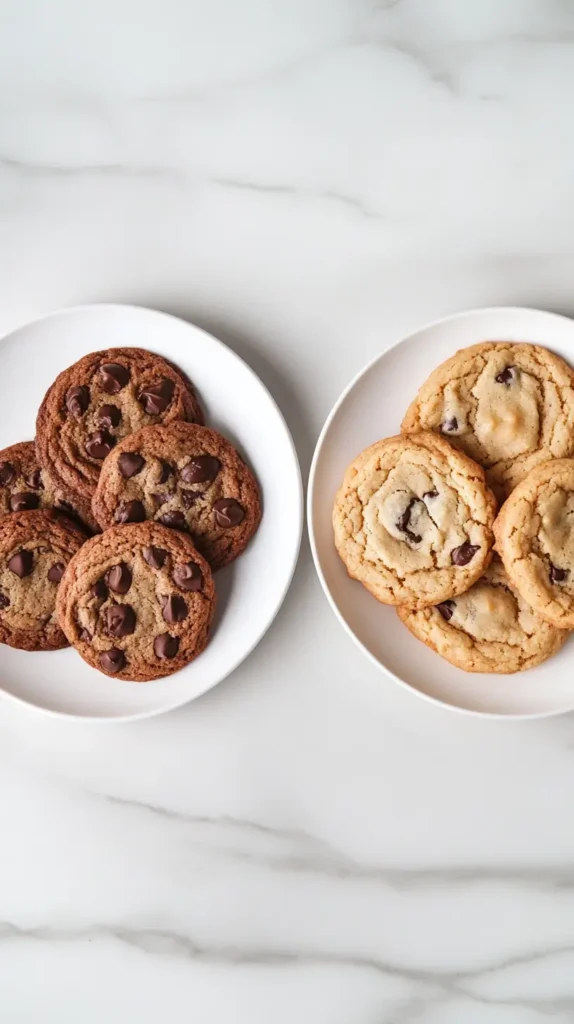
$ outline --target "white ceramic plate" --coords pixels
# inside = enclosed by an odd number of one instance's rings
[[[60,371],[89,352],[109,347],[139,346],[167,357],[189,375],[199,390],[209,424],[224,433],[241,450],[258,477],[263,493],[264,513],[260,528],[243,556],[216,576],[218,610],[214,634],[205,652],[189,666],[165,680],[140,684],[111,679],[89,667],[71,648],[57,652],[27,653],[0,646],[0,686],[6,694],[46,711],[77,717],[112,720],[141,718],[171,710],[199,696],[222,680],[248,655],[264,635],[278,611],[288,590],[300,547],[303,507],[301,477],[293,441],[276,403],[253,371],[231,350],[204,331],[170,315],[138,307],[94,304],[60,311],[22,327],[5,337],[0,344],[0,447],[34,437],[36,411],[48,386]]]
[[[327,597],[340,621],[366,655],[393,678],[421,695],[458,710],[492,715],[532,717],[561,713],[574,709],[574,640],[569,641],[558,655],[535,669],[514,675],[468,674],[454,667],[416,640],[399,620],[393,608],[381,605],[359,584],[348,577],[334,547],[331,519],[333,499],[348,463],[365,447],[384,437],[398,433],[404,412],[429,373],[458,349],[485,340],[531,341],[548,347],[574,365],[574,320],[541,311],[516,308],[496,308],[467,312],[431,324],[384,351],[351,382],[334,407],[320,435],[310,473],[308,503],[309,532],[316,568]]]

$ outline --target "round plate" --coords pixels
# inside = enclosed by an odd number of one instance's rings
[[[179,366],[197,386],[210,424],[223,433],[242,451],[260,482],[265,508],[260,528],[246,551],[232,566],[217,573],[218,611],[212,639],[204,653],[192,664],[164,680],[140,684],[114,680],[90,668],[72,649],[46,653],[26,653],[2,646],[0,657],[0,686],[6,694],[49,712],[94,719],[138,719],[171,710],[199,696],[225,678],[248,655],[264,635],[278,611],[288,590],[300,547],[303,505],[300,470],[292,439],[276,403],[253,371],[231,350],[204,331],[170,315],[143,308],[115,305],[92,305],[59,311],[22,327],[5,337],[0,344],[0,447],[34,437],[36,412],[46,390],[60,371],[91,351],[110,347],[137,346],[158,353]]]
[[[416,392],[435,367],[454,354],[456,350],[485,340],[528,341],[546,346],[574,365],[574,320],[541,311],[516,308],[496,308],[468,312],[443,319],[420,330],[384,351],[352,381],[332,410],[320,435],[311,468],[308,496],[308,514],[310,538],[316,568],[326,594],[338,618],[365,654],[390,676],[422,696],[465,712],[502,716],[535,717],[566,712],[574,708],[574,644],[570,640],[558,655],[536,668],[516,675],[472,674],[453,667],[411,635],[398,618],[394,609],[378,603],[359,583],[350,579],[334,547],[331,515],[334,497],[349,462],[364,448],[382,438],[399,433],[401,420]]]

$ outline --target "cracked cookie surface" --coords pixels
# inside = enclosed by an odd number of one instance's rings
[[[197,657],[206,647],[215,610],[215,589],[210,569],[187,535],[149,521],[110,529],[88,541],[70,563],[60,585],[57,608],[60,623],[69,641],[88,664],[108,675],[128,681],[149,681],[172,674]]]
[[[174,529],[188,531],[198,549],[214,569],[224,566],[242,553],[262,518],[258,483],[234,447],[219,432],[203,426],[179,422],[167,425],[145,428],[118,444],[105,460],[93,503],[93,513],[104,530],[116,523],[152,520]]]
[[[115,348],[91,353],[60,373],[45,395],[38,414],[36,428],[36,447],[40,463],[69,496],[70,501],[82,513],[82,504],[90,508],[104,458],[121,439],[146,426],[180,420],[203,422],[203,414],[192,385],[181,372],[160,356],[146,350],[134,348]]]
[[[563,360],[541,346],[507,342],[487,342],[462,349],[436,369],[423,385],[405,415],[402,425],[403,432],[431,430],[441,434],[455,447],[463,451],[485,469],[487,481],[501,502],[536,464],[552,458],[568,457],[574,453],[574,373]]]
[[[513,586],[501,562],[496,557],[480,579],[466,593],[435,606],[416,611],[403,607],[397,608],[398,615],[413,635],[452,664],[468,672],[499,673],[514,673],[534,667],[556,653],[568,638],[569,633],[546,622],[530,607]]]
[[[67,646],[68,642],[59,625],[56,610],[56,599],[61,579],[70,560],[87,539],[83,530],[70,520],[55,511],[46,509],[15,512],[0,519],[0,642],[19,649],[33,651],[58,649]]]
[[[466,591],[483,572],[490,560],[493,540],[492,529],[496,507],[494,498],[486,485],[482,469],[436,434],[422,433],[384,439],[365,450],[349,465],[334,504],[333,523],[336,548],[350,576],[358,580],[380,601],[387,604],[408,604],[415,609],[432,605]]]
[[[82,508],[73,506],[69,500],[70,496],[57,485],[47,470],[41,468],[33,440],[14,444],[0,451],[0,515],[20,511],[48,508],[54,508],[73,517],[77,517],[92,530],[99,530],[93,517],[90,503],[82,503]]]
[[[574,629],[574,458],[548,461],[532,470],[512,493],[503,506],[495,523],[496,546],[514,586],[541,617],[557,626]]]

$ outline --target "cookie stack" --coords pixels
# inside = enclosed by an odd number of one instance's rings
[[[38,412],[35,442],[22,442],[0,451],[0,641],[25,650],[57,649],[72,644],[86,662],[106,674],[127,680],[144,681],[169,675],[194,659],[206,647],[215,610],[215,588],[212,573],[241,555],[257,528],[262,513],[258,482],[233,446],[220,434],[204,425],[203,413],[191,381],[164,359],[143,349],[119,348],[91,353],[59,375],[47,393]]]
[[[539,345],[490,341],[461,350],[432,373],[406,412],[399,436],[381,440],[360,454],[349,466],[335,501],[333,519],[336,546],[350,576],[360,581],[379,601],[396,606],[400,618],[414,635],[453,664],[467,671],[509,673],[534,667],[560,649],[574,625],[574,372],[563,360]]]

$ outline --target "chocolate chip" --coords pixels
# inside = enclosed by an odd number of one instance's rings
[[[90,592],[91,596],[97,599],[102,601],[106,599],[108,595],[108,589],[106,584],[103,579],[100,579],[92,586]]]
[[[550,570],[549,575],[551,583],[563,583],[567,578],[569,574],[569,570],[562,569],[556,566],[552,563],[550,563]]]
[[[451,600],[446,601],[441,603],[436,606],[437,609],[445,621],[449,621],[453,614],[455,607],[455,602]]]
[[[166,633],[156,637],[154,641],[154,652],[159,659],[171,659],[177,655],[179,648],[179,639]]]
[[[123,637],[131,634],[135,631],[136,618],[134,610],[130,605],[124,604],[115,604],[108,607],[105,612],[106,623],[108,631],[111,635],[118,637]]]
[[[102,389],[109,394],[116,394],[124,388],[128,383],[130,379],[130,372],[128,368],[118,363],[103,363],[99,369]]]
[[[84,627],[82,627],[79,634],[81,640],[87,641],[91,641],[92,640],[92,636],[88,629]]]
[[[16,474],[16,471],[11,463],[4,461],[0,463],[0,486],[3,487],[8,485],[13,479]]]
[[[42,481],[41,470],[38,468],[33,471],[25,478],[25,482],[27,486],[33,489],[38,490],[42,490],[44,489]]]
[[[421,535],[414,533],[410,528],[410,518],[413,507],[418,503],[418,499],[412,498],[407,506],[405,510],[396,523],[397,529],[404,533],[411,542],[416,544],[420,543],[422,539]]]
[[[10,605],[10,600],[6,594],[0,593],[0,610],[4,609]]]
[[[151,547],[144,548],[142,552],[144,559],[151,568],[158,570],[163,567],[168,557],[168,551],[157,547],[149,546]]]
[[[445,433],[449,433],[455,432],[458,428],[458,421],[456,417],[453,417],[446,420],[441,426],[441,432]]]
[[[38,495],[26,492],[19,492],[11,495],[9,502],[10,509],[14,512],[36,509],[39,503],[39,499]]]
[[[514,366],[508,366],[495,377],[496,382],[509,386],[512,381],[514,377]]]
[[[108,455],[115,443],[115,439],[105,430],[99,430],[90,435],[85,444],[85,449],[88,455],[97,460],[102,460]]]
[[[145,388],[139,395],[138,399],[147,414],[152,415],[160,415],[167,407],[172,399],[175,388],[174,382],[167,378],[163,378],[159,384]]]
[[[174,472],[173,467],[169,463],[165,461],[160,462],[161,469],[160,476],[158,482],[161,484],[166,483],[169,478]]]
[[[130,452],[123,452],[118,458],[118,467],[122,476],[127,479],[139,473],[143,468],[145,464],[144,458],[136,453]]]
[[[16,575],[21,578],[28,576],[32,572],[33,564],[33,554],[31,550],[23,549],[11,557],[7,563],[8,569]]]
[[[100,665],[104,671],[111,674],[115,674],[123,669],[126,663],[125,655],[121,650],[114,648],[110,649],[110,650],[102,652],[99,657]]]
[[[224,498],[215,502],[213,506],[216,522],[222,527],[226,528],[238,525],[243,519],[245,514],[241,505],[234,498]]]
[[[466,542],[451,551],[451,560],[454,565],[459,566],[463,566],[468,564],[480,549],[480,545],[473,545],[468,542]]]
[[[182,503],[186,509],[193,507],[197,501],[200,493],[183,489],[180,491]]]
[[[105,580],[109,589],[115,593],[120,594],[126,594],[131,587],[132,579],[132,573],[126,564],[122,562],[109,569],[105,575]]]
[[[181,471],[181,478],[187,483],[193,483],[210,482],[214,480],[218,473],[221,465],[218,459],[209,455],[203,455],[191,459]]]
[[[203,579],[202,574],[198,566],[192,562],[176,565],[172,573],[172,578],[176,584],[178,586],[185,591],[194,592],[201,590]]]
[[[170,624],[183,621],[187,615],[187,605],[184,599],[177,595],[171,595],[167,596],[163,595],[160,600],[164,620]]]
[[[159,522],[168,527],[176,529],[185,529],[187,525],[184,515],[180,510],[170,510],[159,517]]]
[[[118,426],[121,420],[121,411],[117,406],[110,404],[103,404],[97,411],[95,415],[95,420],[98,426],[106,428],[114,428]]]
[[[77,418],[81,418],[88,407],[90,400],[90,396],[89,389],[85,386],[77,386],[69,389],[66,394],[65,399],[66,408],[70,414]]]
[[[140,522],[144,521],[146,517],[145,513],[145,509],[141,501],[135,500],[122,503],[117,507],[114,518],[116,523],[125,523]]]
[[[154,505],[155,509],[157,510],[170,500],[171,496],[170,494],[162,493],[154,493],[150,495]]]
[[[423,494],[423,499],[433,499],[437,497],[438,497],[438,491],[435,489],[428,491]]]
[[[47,575],[48,581],[55,583],[59,583],[63,576],[65,571],[65,565],[60,562],[53,564],[49,570]]]

